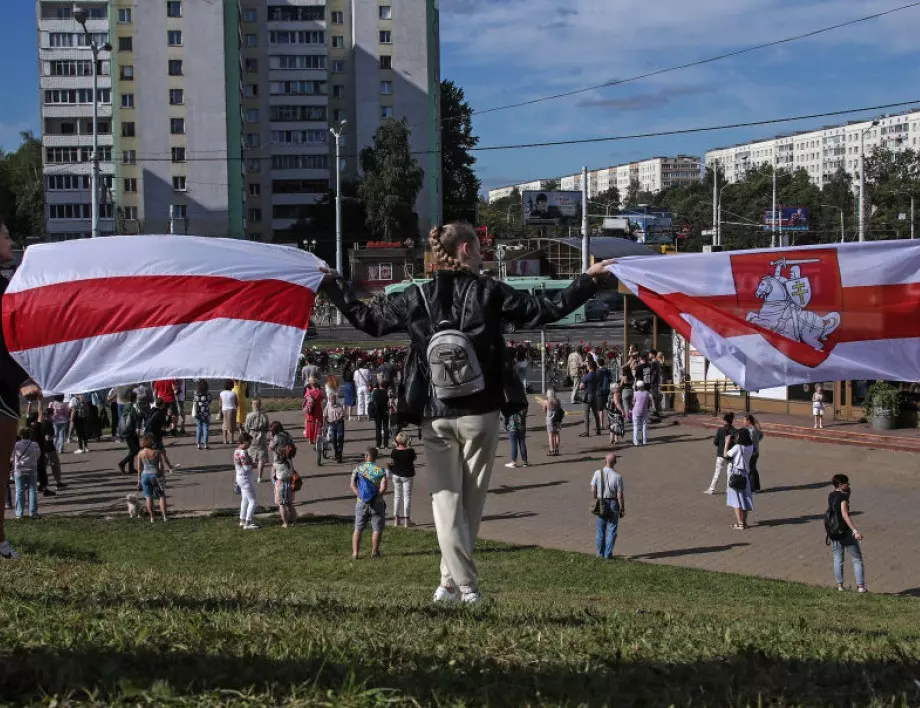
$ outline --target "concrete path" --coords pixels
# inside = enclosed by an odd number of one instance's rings
[[[714,454],[710,430],[664,423],[652,429],[648,447],[624,447],[617,468],[625,478],[627,515],[622,521],[615,554],[645,561],[792,580],[821,585],[833,585],[831,550],[825,546],[822,521],[832,473],[843,472],[851,477],[856,522],[865,536],[863,547],[870,589],[880,592],[920,594],[920,563],[914,550],[920,545],[920,528],[915,519],[920,502],[919,459],[915,454],[819,444],[769,437],[762,443],[760,467],[764,493],[757,495],[749,531],[732,530],[733,515],[723,496],[703,496],[712,474]],[[533,544],[586,553],[594,553],[594,517],[590,515],[589,479],[609,449],[606,437],[579,438],[581,417],[570,412],[563,432],[562,457],[546,457],[546,436],[534,413],[529,441],[530,467],[507,470],[508,442],[501,442],[482,529],[485,538],[521,544]],[[100,512],[116,515],[126,514],[125,495],[135,489],[135,478],[119,475],[114,466],[123,453],[117,442],[93,444],[89,455],[64,454],[64,473],[69,486],[55,497],[41,499],[41,514]],[[219,445],[209,451],[196,451],[192,437],[167,441],[169,455],[183,470],[168,480],[169,505],[179,512],[206,512],[238,506],[239,498],[233,494],[232,447]],[[299,445],[298,468],[305,476],[305,489],[299,496],[301,513],[351,516],[354,502],[348,488],[349,474],[374,436],[367,422],[348,424],[345,464],[316,467],[314,456],[304,443]],[[421,455],[413,516],[422,528],[430,528],[431,512],[423,448],[418,446]],[[303,425],[299,412],[272,414],[295,431]],[[270,484],[258,488],[260,503],[271,504]],[[8,523],[9,534],[15,542],[19,521]],[[853,585],[852,567],[847,563],[847,585]],[[261,523],[277,523],[275,514]]]

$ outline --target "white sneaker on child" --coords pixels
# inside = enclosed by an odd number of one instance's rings
[[[455,603],[460,601],[460,594],[457,588],[455,587],[448,588],[440,585],[436,590],[432,601],[435,603]]]

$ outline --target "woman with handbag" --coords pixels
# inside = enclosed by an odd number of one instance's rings
[[[377,337],[396,332],[407,332],[411,343],[405,370],[406,421],[422,424],[436,529],[441,552],[440,582],[433,601],[475,603],[481,601],[477,570],[472,557],[499,442],[500,415],[522,410],[527,399],[502,334],[504,322],[531,329],[560,319],[586,302],[598,290],[597,279],[605,275],[610,261],[596,263],[567,288],[547,297],[513,289],[508,284],[479,273],[482,265],[479,236],[469,224],[459,222],[433,228],[429,235],[435,272],[431,281],[413,286],[378,303],[363,304],[337,274],[331,272],[322,286],[353,327]]]
[[[748,529],[747,519],[748,513],[754,509],[752,497],[750,477],[751,461],[754,450],[750,433],[745,427],[738,431],[736,438],[727,437],[725,445],[725,456],[729,460],[730,470],[728,476],[727,505],[734,508],[736,522],[731,528],[738,530]]]

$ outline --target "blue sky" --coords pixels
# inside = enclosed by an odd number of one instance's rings
[[[462,85],[473,108],[486,108],[633,75],[792,35],[905,4],[908,0],[566,0],[441,0],[442,76]],[[704,66],[519,109],[497,112],[477,117],[473,126],[483,145],[489,145],[635,133],[746,121],[920,99],[920,7],[820,36]],[[656,155],[683,153],[702,154],[706,149],[791,130],[812,128],[839,121],[826,119],[769,127],[581,146],[479,153],[478,171],[485,187],[576,172],[583,163],[593,169]],[[20,130],[39,130],[34,0],[1,0],[9,29],[2,46],[4,102],[0,114],[0,147],[15,150]]]

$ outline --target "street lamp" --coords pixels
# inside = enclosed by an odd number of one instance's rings
[[[93,55],[92,68],[92,123],[91,190],[91,235],[94,239],[99,236],[99,197],[98,193],[99,173],[98,128],[98,64],[100,51],[111,52],[112,46],[108,43],[100,46],[88,31],[85,25],[89,15],[86,10],[78,6],[73,6],[73,17],[82,28],[84,33],[84,39],[87,43]]]
[[[844,211],[845,210],[841,207],[834,205],[821,204],[822,207],[827,208],[838,209],[840,212],[840,222],[841,244],[845,241]]]
[[[336,197],[335,201],[336,221],[336,269],[339,274],[343,275],[343,252],[342,219],[341,174],[340,147],[340,143],[347,120],[343,119],[338,123],[336,127],[330,128],[330,133],[334,136],[335,140],[336,180]],[[337,310],[337,325],[343,325],[342,313]]]
[[[859,201],[859,223],[858,240],[861,242],[865,241],[865,141],[864,139],[867,132],[881,123],[877,118],[871,123],[869,127],[861,131],[860,136],[860,178]]]

